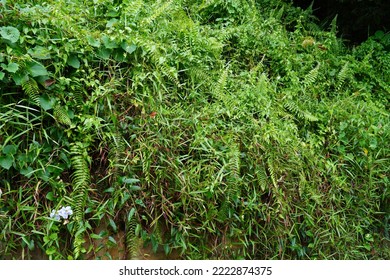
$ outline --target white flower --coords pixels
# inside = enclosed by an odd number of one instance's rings
[[[50,213],[50,218],[52,218],[58,221],[60,221],[60,216],[56,210],[52,210],[51,215]]]
[[[73,212],[70,206],[66,206],[68,207],[63,207],[59,210],[52,210],[51,215],[50,213],[50,218],[52,218],[58,221],[62,220],[60,219],[62,218],[66,220],[67,219],[73,214]]]
[[[73,214],[73,212],[70,206],[66,206],[68,207],[63,207],[59,210],[58,214],[63,218],[66,219]]]
[[[2,190],[0,188],[0,198],[2,194]]]

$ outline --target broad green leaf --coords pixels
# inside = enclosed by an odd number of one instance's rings
[[[108,49],[114,49],[118,47],[117,43],[109,37],[107,36],[103,36],[102,39],[104,46]]]
[[[130,54],[134,52],[137,48],[137,46],[133,44],[130,44],[130,46],[127,42],[123,42],[121,45],[122,49],[126,51],[126,52]]]
[[[111,28],[111,27],[115,26],[118,21],[118,19],[114,18],[113,18],[109,20],[106,25],[107,28]]]
[[[4,78],[5,74],[4,72],[0,71],[0,80],[2,80]]]
[[[31,49],[28,50],[28,52],[33,58],[42,59],[50,59],[50,51],[47,49],[41,46],[36,46],[35,48]]]
[[[57,249],[53,246],[54,247],[49,247],[51,248],[47,249],[45,253],[48,255],[52,255],[52,254],[56,253]]]
[[[0,30],[0,34],[3,38],[12,42],[12,43],[16,43],[18,40],[20,36],[20,34],[19,30],[11,26],[7,26],[5,27],[1,27]]]
[[[109,59],[111,54],[111,50],[108,49],[104,47],[103,47],[99,48],[99,49],[97,53],[98,56],[103,59]]]
[[[48,73],[45,67],[41,64],[37,62],[32,62],[28,64],[27,65],[27,69],[31,76],[34,77],[48,75]]]
[[[26,167],[28,168],[24,168],[20,170],[20,174],[26,176],[28,178],[30,178],[32,175],[34,171],[32,167]]]
[[[67,64],[73,67],[74,68],[78,69],[80,66],[80,62],[78,58],[76,57],[78,56],[72,55],[68,57]]]
[[[19,72],[18,73],[12,74],[12,78],[14,81],[16,85],[20,85],[25,82],[28,81],[29,78],[27,73],[23,73]]]
[[[0,166],[7,170],[9,170],[13,163],[13,157],[9,155],[5,155],[7,156],[0,157]]]
[[[12,62],[7,65],[5,64],[1,64],[2,68],[7,71],[11,73],[15,73],[19,68],[19,65],[16,63],[12,63]]]
[[[12,155],[16,154],[18,146],[16,145],[7,145],[3,147],[3,150],[2,150],[5,155]]]
[[[55,103],[55,99],[53,98],[49,98],[49,96],[45,95],[43,95],[39,97],[41,107],[46,111],[52,109]]]
[[[48,192],[46,196],[46,200],[47,199],[50,201],[54,201],[55,200],[55,196],[54,196],[53,192]]]
[[[91,36],[87,36],[87,40],[90,45],[94,47],[100,47],[101,43],[100,45],[100,41],[99,39],[95,39],[95,38]]]

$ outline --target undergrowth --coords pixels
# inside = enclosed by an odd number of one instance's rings
[[[132,1],[2,1],[0,6],[0,259],[25,258],[76,259],[97,258],[99,250],[103,250],[104,258],[117,258],[95,242],[107,238],[107,248],[119,247],[118,233],[123,231],[126,246],[124,258],[143,258],[140,251],[149,245],[155,253],[162,249],[167,258],[175,252],[185,259],[389,259],[390,206],[389,181],[389,92],[390,77],[389,34],[379,31],[355,49],[347,49],[336,35],[337,26],[333,24],[329,30],[321,30],[313,21],[311,12],[292,7],[287,1],[220,0]],[[69,218],[58,221],[49,215],[63,206],[71,206],[73,213]],[[107,228],[97,231],[104,222]]]

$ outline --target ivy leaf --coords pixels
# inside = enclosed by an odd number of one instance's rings
[[[102,39],[104,46],[108,49],[114,49],[118,47],[118,46],[114,40],[110,39],[111,38],[107,36],[103,36]]]
[[[0,157],[0,166],[7,170],[9,170],[13,163],[13,157],[9,155],[5,155],[7,156]]]
[[[11,73],[15,73],[19,68],[19,65],[16,63],[12,63],[12,62],[7,65],[3,64],[1,64],[1,65],[3,69]]]
[[[129,45],[127,42],[123,42],[121,45],[122,49],[126,51],[126,52],[130,54],[134,52],[136,50],[137,46],[133,44]]]
[[[20,36],[20,34],[19,30],[11,26],[7,26],[5,27],[1,27],[0,30],[0,34],[3,38],[12,42],[12,43],[16,43],[18,40]]]
[[[48,75],[48,73],[45,67],[41,64],[37,62],[32,62],[28,64],[27,63],[27,68],[28,72],[32,75],[30,76],[34,77]]]
[[[72,55],[68,58],[67,63],[67,64],[74,68],[78,69],[80,66],[80,62],[78,58],[76,57],[78,56]]]
[[[108,28],[109,28],[113,27],[115,24],[116,26],[116,24],[119,20],[115,18],[110,19],[107,23],[106,26]]]
[[[112,51],[106,48],[102,47],[98,50],[97,54],[99,57],[105,60],[110,58],[111,52]]]
[[[99,39],[95,39],[95,38],[91,36],[87,36],[87,40],[90,45],[94,47],[100,47],[101,43],[100,45],[100,41]]]

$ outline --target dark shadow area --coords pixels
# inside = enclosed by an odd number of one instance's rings
[[[294,4],[304,9],[306,9],[313,3],[312,7],[314,16],[316,16],[324,26],[328,26],[337,15],[338,35],[348,42],[352,44],[360,43],[366,40],[370,36],[379,30],[386,32],[390,31],[390,0],[329,0],[325,1],[321,0],[293,0]]]

